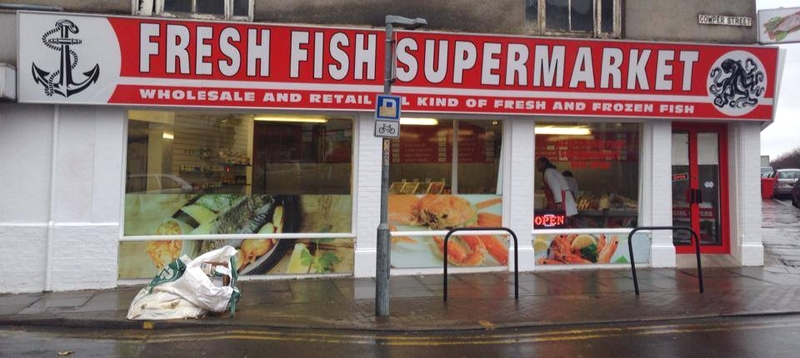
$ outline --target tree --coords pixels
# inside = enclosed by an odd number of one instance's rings
[[[795,168],[800,168],[800,147],[799,147],[790,152],[780,155],[777,159],[773,160],[770,164],[774,169]]]

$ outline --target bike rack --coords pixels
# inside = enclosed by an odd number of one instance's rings
[[[633,250],[632,240],[634,233],[640,230],[646,230],[650,231],[657,230],[669,230],[673,231],[678,230],[685,230],[690,232],[695,241],[699,286],[700,293],[704,293],[700,251],[700,242],[699,237],[693,229],[688,227],[668,226],[655,226],[651,227],[636,227],[628,234],[628,241],[629,253],[631,261],[631,267],[635,288],[636,295],[639,296],[639,289],[634,257]]]
[[[518,278],[518,243],[516,234],[510,229],[503,227],[476,227],[474,228],[453,228],[449,230],[444,239],[443,260],[443,264],[444,278],[443,282],[444,286],[443,297],[444,302],[447,302],[448,292],[448,262],[447,258],[448,252],[448,240],[453,233],[460,231],[496,231],[501,230],[510,233],[514,242],[514,277],[515,299],[519,299]]]

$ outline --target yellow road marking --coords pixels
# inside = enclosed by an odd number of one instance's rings
[[[449,335],[432,332],[426,337],[424,331],[406,335],[377,333],[373,334],[353,334],[342,332],[323,333],[315,332],[272,331],[258,330],[234,330],[174,333],[158,331],[123,331],[82,333],[73,331],[65,332],[44,332],[44,334],[61,337],[104,339],[127,343],[161,343],[193,341],[194,342],[228,340],[257,341],[307,342],[337,344],[356,344],[402,346],[444,346],[467,345],[486,345],[572,341],[577,341],[628,336],[649,336],[669,334],[682,334],[702,332],[713,332],[800,327],[800,320],[765,321],[752,323],[677,324],[624,327],[604,327],[581,329],[567,329],[520,333],[494,330],[491,334],[485,334],[479,331],[473,331]]]

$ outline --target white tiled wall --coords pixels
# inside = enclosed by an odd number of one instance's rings
[[[117,251],[120,229],[123,176],[124,112],[121,108],[110,107],[63,106],[59,107],[13,104],[0,107],[0,184],[0,195],[9,205],[0,206],[0,271],[8,273],[0,276],[0,293],[9,293],[104,288],[115,286],[117,277]],[[51,174],[54,170],[55,185],[51,187]],[[57,140],[53,140],[53,128],[57,128]],[[54,145],[56,162],[52,164]]]
[[[381,173],[382,169],[382,139],[374,136],[374,117],[369,113],[357,115],[356,124],[357,129],[356,138],[356,159],[357,164],[355,167],[356,185],[354,205],[356,212],[354,221],[356,230],[355,266],[354,271],[355,277],[374,277],[376,270],[376,256],[377,230],[380,220]]]
[[[532,118],[515,118],[506,120],[503,146],[511,150],[503,152],[505,163],[511,163],[505,168],[503,194],[504,210],[503,214],[505,223],[517,235],[519,243],[519,271],[528,271],[534,269],[535,259],[532,245],[533,217],[534,179],[535,171],[534,150],[535,146],[534,123]],[[509,269],[513,271],[513,257],[510,252],[509,263]]]
[[[742,266],[760,266],[764,264],[764,251],[762,243],[761,230],[762,217],[761,212],[760,183],[760,123],[737,123],[729,125],[729,154],[731,165],[729,169],[729,180],[731,203],[730,217],[731,225],[730,235],[731,239],[731,253]]]
[[[664,121],[651,121],[643,124],[643,137],[641,155],[641,186],[643,193],[640,203],[642,216],[638,226],[672,226],[672,170],[671,166],[672,158],[672,132],[671,123]],[[653,267],[674,267],[676,263],[676,255],[671,232],[662,230],[652,232],[651,255],[650,262]]]

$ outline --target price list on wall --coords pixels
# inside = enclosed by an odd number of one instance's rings
[[[411,127],[409,128],[403,128],[400,139],[391,140],[391,163],[398,163],[407,164],[418,163],[446,163],[450,154],[447,137],[448,131],[444,130],[436,132],[435,127]]]
[[[391,162],[401,164],[424,163],[430,164],[435,163],[451,163],[453,156],[453,130],[448,128],[421,126],[409,126],[403,128],[400,139],[392,140],[391,157]],[[488,131],[478,126],[460,125],[459,134],[460,139],[458,145],[459,163],[491,163],[495,161],[495,141],[499,139],[494,131]]]
[[[544,156],[556,161],[564,161],[577,162],[584,161],[589,162],[634,161],[638,160],[638,133],[632,132],[620,132],[618,133],[608,133],[594,136],[593,138],[569,137],[549,135],[537,135],[536,142],[536,157]]]

